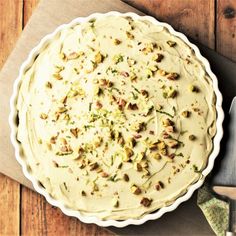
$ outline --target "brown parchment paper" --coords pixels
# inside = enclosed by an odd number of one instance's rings
[[[10,140],[10,130],[8,122],[8,118],[10,110],[9,101],[12,91],[13,84],[18,75],[20,66],[27,57],[31,49],[37,45],[41,38],[50,33],[59,25],[69,22],[76,17],[85,16],[95,12],[106,12],[114,10],[122,12],[134,12],[141,14],[138,10],[118,0],[41,0],[20,37],[14,49],[0,72],[0,160],[0,172],[8,176],[33,190],[32,184],[24,176],[20,166],[17,162],[14,156],[14,150]],[[181,205],[178,209],[171,213],[168,213],[158,220],[148,222],[141,226],[129,226],[122,229],[117,229],[113,227],[108,228],[119,235],[213,235],[211,230],[196,204],[196,195],[187,202]]]

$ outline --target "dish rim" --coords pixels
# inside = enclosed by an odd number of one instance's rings
[[[115,11],[111,11],[106,13],[94,13],[86,17],[80,17],[76,18],[69,23],[58,26],[53,32],[43,37],[37,45],[30,52],[27,58],[20,67],[19,74],[13,85],[13,92],[10,101],[10,108],[9,123],[11,131],[10,138],[15,150],[15,155],[16,159],[21,166],[24,174],[32,183],[35,190],[39,193],[44,196],[47,201],[52,205],[58,207],[66,215],[75,217],[85,223],[93,223],[103,227],[114,226],[119,228],[131,225],[140,225],[150,220],[154,220],[160,218],[163,214],[175,210],[181,203],[186,201],[191,198],[195,190],[199,188],[203,184],[206,177],[211,171],[214,165],[214,162],[220,151],[220,144],[223,134],[223,129],[222,125],[224,117],[224,113],[222,107],[222,95],[219,90],[218,85],[218,81],[211,69],[208,60],[202,56],[197,46],[191,43],[183,33],[178,32],[172,28],[172,26],[167,23],[161,22],[150,16],[141,16],[132,12],[122,13]],[[210,78],[212,79],[212,83],[216,99],[216,133],[213,139],[213,149],[209,157],[207,165],[202,172],[202,177],[195,183],[188,187],[186,193],[175,200],[171,205],[163,207],[151,213],[145,215],[139,219],[128,219],[120,221],[118,220],[103,220],[94,216],[87,216],[81,215],[79,211],[73,210],[68,208],[61,202],[52,198],[39,183],[28,171],[26,162],[23,159],[20,152],[21,146],[16,137],[18,128],[17,117],[18,112],[16,106],[20,86],[22,77],[25,71],[30,67],[37,56],[44,48],[44,46],[52,41],[57,34],[62,30],[73,26],[79,23],[87,22],[92,19],[97,19],[106,16],[115,16],[130,17],[135,20],[147,20],[156,25],[166,27],[170,33],[182,39],[194,52],[196,56],[203,65]]]

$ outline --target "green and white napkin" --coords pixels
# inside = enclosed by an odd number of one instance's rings
[[[229,208],[228,203],[215,197],[212,193],[208,184],[206,182],[203,187],[198,190],[198,194],[197,203],[200,208],[202,211],[211,227],[216,234],[218,236],[224,236],[228,225],[228,214]]]

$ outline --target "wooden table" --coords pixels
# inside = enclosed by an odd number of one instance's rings
[[[236,0],[230,0],[154,0],[127,0],[125,1],[139,8],[147,13],[155,16],[160,20],[168,22],[178,30],[206,45],[212,48],[235,61],[236,61]],[[70,218],[63,215],[60,210],[50,206],[41,196],[10,179],[0,174],[0,235],[77,235],[112,235],[112,233],[95,225],[86,225],[73,218]],[[39,0],[0,0],[0,68],[1,68],[28,20]]]

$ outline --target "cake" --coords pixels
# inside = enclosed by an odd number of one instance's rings
[[[169,32],[165,27],[154,24],[150,21],[121,16],[103,16],[61,30],[42,50],[22,77],[17,102],[17,106],[19,122],[17,135],[28,170],[52,198],[62,203],[68,208],[79,212],[85,216],[94,216],[103,220],[113,219],[117,220],[138,219],[165,206],[171,205],[174,201],[187,192],[188,188],[202,177],[202,172],[206,166],[213,147],[213,138],[216,132],[216,120],[215,97],[212,81],[201,61],[196,57],[195,53],[183,40]]]

